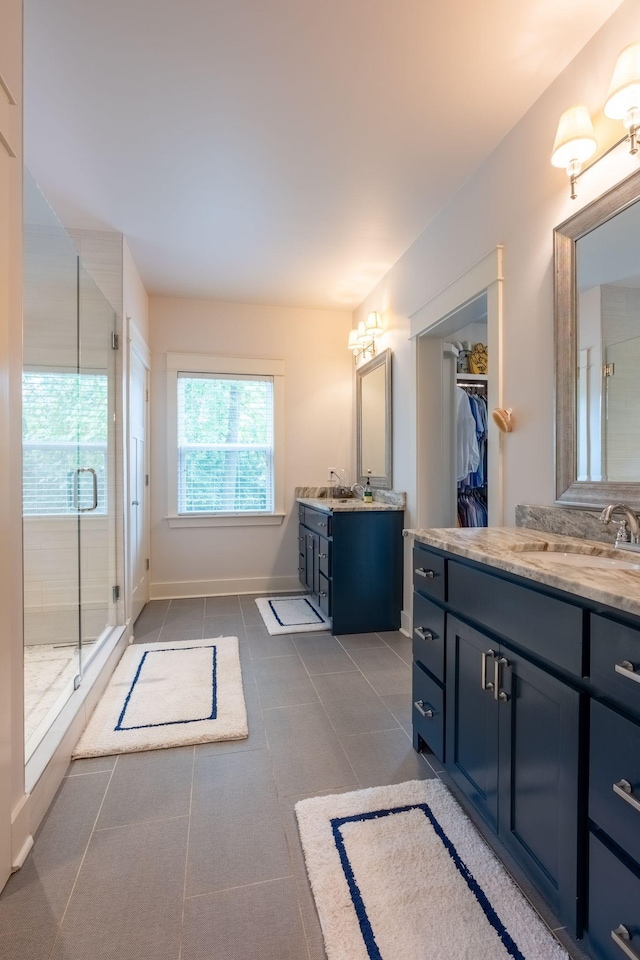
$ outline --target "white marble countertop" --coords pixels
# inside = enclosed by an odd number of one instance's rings
[[[405,508],[403,506],[380,502],[375,500],[370,503],[364,503],[362,499],[356,497],[343,499],[337,498],[328,498],[298,497],[297,502],[325,513],[338,512],[356,512],[367,511],[371,512],[388,511],[401,511]]]
[[[406,535],[421,543],[494,567],[524,578],[640,616],[640,569],[578,566],[545,560],[545,553],[576,553],[606,557],[640,565],[640,554],[621,550],[597,541],[576,538],[522,528],[449,528],[404,530]]]

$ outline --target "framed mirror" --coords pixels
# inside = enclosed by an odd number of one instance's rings
[[[367,363],[357,368],[356,373],[357,453],[357,476],[360,483],[364,484],[368,476],[373,487],[390,489],[392,485],[392,400],[391,349],[386,349]]]
[[[616,501],[640,509],[640,258],[637,251],[640,232],[640,172],[635,173],[554,230],[556,389],[556,503],[597,508]]]

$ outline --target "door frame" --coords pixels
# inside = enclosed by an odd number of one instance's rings
[[[446,327],[446,320],[462,307],[486,293],[489,366],[488,395],[488,410],[503,406],[503,384],[501,351],[503,316],[503,245],[498,245],[485,257],[410,316],[410,337],[416,340],[416,461],[417,527],[424,528],[451,525],[444,516],[448,501],[442,494],[441,458],[446,447],[443,424],[445,413],[445,372],[442,356],[442,343],[450,333]],[[501,526],[503,522],[502,455],[503,436],[490,418],[489,423],[488,470],[488,513],[490,526]],[[434,395],[434,379],[438,389]]]
[[[146,370],[145,437],[145,447],[144,470],[149,479],[149,484],[146,488],[143,516],[144,531],[143,540],[147,557],[150,557],[150,494],[151,488],[149,447],[150,439],[150,411],[151,351],[141,332],[131,317],[127,315],[127,468],[125,481],[126,487],[126,521],[127,529],[125,558],[126,580],[126,620],[132,619],[133,571],[131,565],[131,546],[132,542],[131,505],[132,493],[130,484],[132,448],[130,400],[132,383],[131,378],[131,359],[134,354]],[[150,576],[147,585],[147,603],[149,598]]]

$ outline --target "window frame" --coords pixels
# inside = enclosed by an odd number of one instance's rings
[[[167,371],[166,423],[167,437],[167,494],[168,500],[166,520],[171,527],[240,526],[281,525],[285,516],[284,498],[284,360],[272,358],[258,358],[228,357],[194,354],[166,353]],[[208,512],[184,514],[178,514],[178,373],[185,375],[211,374],[268,377],[273,379],[273,483],[274,505],[272,512]]]

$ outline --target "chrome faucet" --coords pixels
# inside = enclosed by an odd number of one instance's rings
[[[609,524],[613,516],[617,513],[624,515],[624,519],[620,524],[616,537],[616,544],[629,542],[633,544],[640,544],[640,520],[633,510],[625,504],[619,503],[615,504],[611,504],[604,508],[600,516],[601,523]]]
[[[364,499],[364,487],[361,483],[357,482],[352,485],[351,490],[352,493]]]

